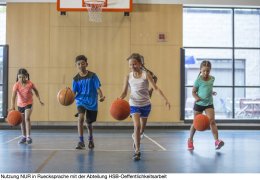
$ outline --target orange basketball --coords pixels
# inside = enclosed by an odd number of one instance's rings
[[[193,123],[195,129],[199,131],[203,131],[209,128],[210,122],[209,124],[209,119],[206,115],[200,114],[199,114],[195,116]]]
[[[117,120],[123,120],[127,118],[130,114],[130,106],[128,102],[122,99],[118,99],[114,101],[111,105],[110,109],[110,113],[113,118]]]
[[[74,94],[70,88],[69,87],[65,87],[67,88],[61,89],[58,93],[57,98],[59,103],[62,105],[66,106],[71,105],[74,101]]]
[[[22,121],[22,115],[19,111],[15,110],[13,110],[9,112],[7,117],[7,121],[9,125],[14,126],[15,126],[19,125]]]

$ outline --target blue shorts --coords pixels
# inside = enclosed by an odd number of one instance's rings
[[[151,104],[149,104],[149,105],[141,107],[137,106],[130,106],[130,112],[131,116],[133,114],[140,114],[140,117],[143,118],[147,118],[149,116],[151,109]]]

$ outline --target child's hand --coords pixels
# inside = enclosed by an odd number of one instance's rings
[[[39,101],[42,106],[44,105],[44,104],[40,99]]]
[[[197,97],[199,98],[195,98],[195,102],[201,101],[201,98]]]
[[[8,109],[8,112],[16,109],[13,107],[12,107]]]
[[[99,101],[102,102],[104,101],[106,97],[105,96],[101,96],[103,97],[100,97]]]

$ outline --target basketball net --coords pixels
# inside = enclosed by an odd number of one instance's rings
[[[85,5],[88,11],[89,21],[94,22],[102,22],[102,8],[104,5],[104,1],[94,0],[85,0]]]

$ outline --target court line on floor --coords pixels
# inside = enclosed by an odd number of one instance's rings
[[[83,152],[85,152],[83,151],[88,152],[92,150],[85,149],[81,150],[71,149],[23,149],[22,151],[70,151]],[[100,149],[96,149],[92,151],[95,152],[132,152],[132,150],[108,150]],[[157,151],[156,152],[164,151],[166,150],[141,150],[144,152],[153,152]],[[20,149],[9,149],[11,148],[5,149],[1,149],[0,147],[0,152],[1,150],[16,151],[20,151],[22,150]]]
[[[3,143],[0,144],[6,144],[15,140],[21,138],[21,136],[17,136],[19,137],[16,137],[10,140]]]
[[[154,143],[164,151],[166,151],[166,148],[165,148],[157,142],[145,134],[144,135],[145,137]]]
[[[58,151],[56,150],[52,152],[49,156],[39,167],[34,173],[40,173],[41,171],[46,165],[54,156]]]

